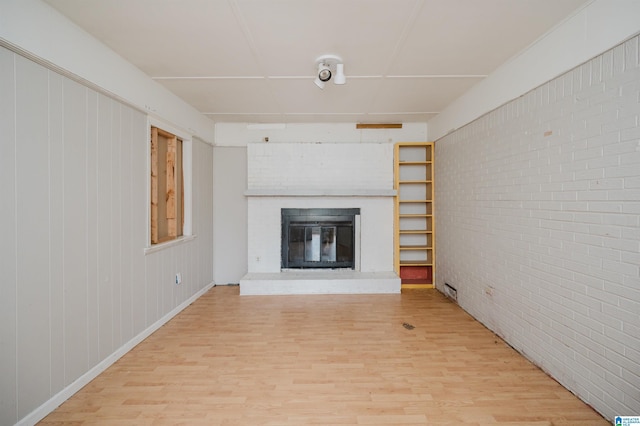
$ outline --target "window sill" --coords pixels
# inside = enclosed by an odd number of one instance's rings
[[[195,235],[187,235],[189,236],[184,236],[165,242],[153,245],[144,249],[144,254],[146,255],[150,254],[170,248],[176,246],[180,245],[193,240],[198,236]]]

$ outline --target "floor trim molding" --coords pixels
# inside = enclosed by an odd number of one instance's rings
[[[128,352],[153,333],[160,328],[179,313],[212,288],[216,284],[210,283],[137,335],[99,363],[26,416],[19,421],[15,426],[32,426],[40,421],[108,368]]]

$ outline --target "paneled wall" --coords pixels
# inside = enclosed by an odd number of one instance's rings
[[[144,250],[147,240],[147,117],[138,111],[5,49],[0,49],[0,272],[0,424],[13,424],[31,413],[151,327],[181,304],[211,283],[213,278],[212,257],[212,147],[195,140],[193,146],[194,240],[146,256]],[[183,282],[179,287],[174,284],[175,272],[182,272]]]
[[[577,395],[610,419],[615,415],[640,413],[640,88],[639,41],[636,37],[493,111],[436,142],[436,224],[438,229],[437,286],[442,289],[445,281],[456,288],[460,305]]]

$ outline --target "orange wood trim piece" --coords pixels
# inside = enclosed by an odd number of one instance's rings
[[[169,237],[177,237],[177,225],[176,221],[177,217],[176,188],[176,161],[177,139],[174,135],[167,142],[166,167],[166,211],[168,234]]]
[[[403,125],[401,124],[403,123],[374,123],[370,124],[364,123],[357,123],[356,125],[356,129],[401,129]]]
[[[158,242],[158,162],[158,129],[152,126],[151,131],[151,152],[150,156],[151,166],[151,191],[150,222],[151,244],[157,244]]]

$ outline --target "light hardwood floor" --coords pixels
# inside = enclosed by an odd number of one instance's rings
[[[156,425],[173,424],[200,425],[331,425],[363,424],[390,425],[609,425],[607,421],[435,290],[410,290],[396,295],[239,296],[239,287],[215,287],[125,356],[43,420],[42,425],[70,424]]]

